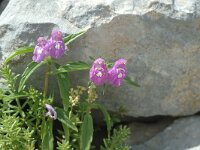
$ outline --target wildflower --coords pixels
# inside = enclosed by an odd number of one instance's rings
[[[80,99],[80,96],[76,96],[76,97],[69,96],[69,101],[73,107],[74,106],[79,102]]]
[[[46,46],[49,52],[49,55],[54,58],[57,59],[64,55],[65,51],[65,46],[63,38],[62,40],[62,35],[61,31],[57,30],[53,30],[51,36],[50,40],[47,42]]]
[[[126,60],[124,59],[120,59],[116,61],[114,65],[108,72],[108,83],[112,85],[113,86],[117,87],[121,85],[123,81],[123,80],[126,76],[127,72],[126,71],[126,66],[125,68]]]
[[[96,90],[96,86],[93,84],[91,84],[88,88],[88,101],[92,103],[93,102],[98,98],[98,96]]]
[[[58,30],[53,30],[51,34],[51,38],[48,40],[47,40],[43,37],[38,38],[38,42],[36,46],[35,47],[34,51],[33,55],[34,54],[33,58],[32,58],[34,62],[38,62],[38,63],[44,60],[46,58],[44,57],[51,56],[53,58],[57,59],[64,55],[65,51],[65,45],[64,41],[62,37],[62,32]]]
[[[72,106],[74,106],[79,102],[80,98],[80,97],[86,89],[87,88],[85,88],[81,86],[77,86],[77,89],[75,89],[71,88],[69,92],[70,96],[69,97],[69,102],[70,102]]]
[[[72,88],[71,88],[69,92],[70,96],[69,97],[69,101],[72,106],[74,106],[78,103],[80,98],[80,94],[79,94],[78,90],[76,90]]]
[[[48,104],[45,104],[45,106],[48,111],[49,112],[45,113],[45,116],[48,116],[52,119],[56,120],[57,118],[57,113],[56,112],[52,106]]]
[[[90,70],[89,77],[92,82],[96,85],[101,85],[105,83],[106,83],[108,75],[108,71],[104,60],[105,59],[99,58],[95,60]]]
[[[32,54],[34,54],[32,58],[34,62],[38,62],[38,63],[44,60],[44,58],[48,55],[47,52],[47,48],[46,50],[45,46],[47,42],[47,40],[43,37],[39,37],[37,41],[38,42],[36,46],[35,45],[34,53]]]

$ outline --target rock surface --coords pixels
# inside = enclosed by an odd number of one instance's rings
[[[89,56],[102,57],[112,61],[122,57],[128,60],[127,68],[129,76],[137,81],[142,86],[138,89],[125,84],[119,88],[108,88],[101,100],[111,111],[117,111],[122,107],[127,110],[126,114],[134,117],[143,116],[145,117],[157,115],[165,115],[178,116],[194,114],[200,110],[200,78],[199,74],[200,70],[200,50],[199,52],[200,44],[200,1],[198,0],[138,0],[140,1],[125,0],[121,1],[117,0],[110,0],[106,1],[102,0],[92,1],[88,0],[75,2],[71,0],[66,1],[62,0],[10,0],[7,6],[0,16],[0,62],[8,56],[17,47],[34,44],[38,36],[48,36],[53,27],[58,27],[66,34],[73,33],[85,29],[89,29],[85,35],[70,45],[71,51],[65,60],[85,60],[89,61]],[[22,69],[27,59],[22,57],[14,64],[16,68]],[[78,83],[87,82],[87,72],[84,79],[80,79],[80,74],[74,76]]]
[[[135,145],[131,148],[134,150],[180,150],[196,150],[199,148],[200,142],[199,140],[200,136],[200,132],[199,128],[200,124],[200,117],[198,116],[194,117],[189,117],[176,120],[173,124],[169,126],[162,132],[158,134],[154,137],[148,141],[142,144],[138,145]]]
[[[157,134],[161,132],[172,123],[173,123],[174,119],[172,118],[163,118],[155,121],[147,122],[134,122],[128,125],[129,129],[130,127],[131,135],[129,137],[126,141],[127,145],[134,145],[144,143],[149,140],[153,137],[157,135]]]
[[[10,0],[3,0],[1,1],[0,2],[0,14],[1,14],[7,5],[9,1]]]

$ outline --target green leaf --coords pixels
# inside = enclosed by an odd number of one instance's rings
[[[130,77],[127,76],[124,80],[125,80],[125,82],[131,85],[136,87],[140,87],[140,85],[134,81],[132,81]]]
[[[35,62],[30,62],[32,63],[29,63],[27,67],[23,73],[21,77],[21,79],[19,83],[19,85],[18,92],[19,92],[23,89],[26,82],[32,73],[38,68],[46,62],[37,63]]]
[[[87,113],[84,117],[83,123],[81,127],[81,131],[80,144],[80,150],[90,150],[91,143],[93,138],[93,122],[92,117],[91,115]]]
[[[96,60],[93,56],[89,56],[90,60],[95,61]]]
[[[115,63],[106,63],[106,66],[109,68],[107,69],[111,69],[114,64]]]
[[[78,129],[77,128],[68,117],[65,113],[64,109],[63,109],[56,107],[55,109],[57,113],[57,118],[63,125],[64,126],[68,127],[77,132],[78,132]]]
[[[68,74],[58,74],[56,75],[60,91],[61,98],[63,102],[64,107],[64,111],[65,109],[67,112],[69,105],[69,91],[70,87],[69,78]]]
[[[10,54],[12,55],[8,57],[4,62],[4,64],[6,64],[10,61],[16,56],[21,54],[25,54],[28,53],[33,52],[34,48],[32,47],[25,47],[21,48],[17,50],[12,54]]]
[[[4,95],[3,98],[4,101],[7,101],[15,99],[27,97],[27,95],[19,95],[15,94],[17,95],[11,94],[13,95]]]
[[[63,66],[59,67],[59,69],[57,71],[58,73],[71,72],[75,71],[88,70],[90,69],[90,65],[85,62],[81,61],[76,61],[78,62],[70,62]]]
[[[69,35],[66,37],[64,39],[65,44],[68,45],[76,39],[81,36],[85,33],[87,32],[85,31],[81,31],[81,32],[74,34]]]
[[[53,145],[53,135],[52,124],[52,120],[48,119],[50,120],[46,120],[48,121],[43,120],[42,125],[42,131],[41,129],[42,134],[41,132],[42,138],[42,147],[41,145],[42,150],[53,150],[54,146]]]
[[[63,74],[65,73],[59,73],[61,74],[56,74],[56,76],[59,87],[61,98],[64,106],[64,110],[66,110],[67,112],[69,105],[69,98],[70,82],[69,77],[67,73]],[[60,66],[61,65],[55,64],[56,68],[58,69]]]
[[[108,135],[110,136],[111,129],[113,125],[113,123],[111,119],[110,115],[106,109],[103,105],[99,104],[95,103],[97,104],[92,104],[92,108],[98,109],[103,113],[105,121],[106,122]]]

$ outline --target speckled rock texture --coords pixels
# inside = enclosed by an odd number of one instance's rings
[[[77,60],[90,61],[88,56],[102,57],[109,61],[113,61],[119,58],[124,58],[128,60],[127,67],[129,76],[140,84],[141,88],[134,88],[129,85],[125,84],[119,88],[107,88],[104,95],[100,97],[99,101],[107,106],[108,109],[115,112],[122,108],[125,110],[126,115],[137,117],[141,116],[146,117],[158,115],[181,116],[194,114],[200,110],[200,47],[200,0],[135,0],[97,0],[93,1],[89,0],[82,1],[64,0],[10,0],[8,4],[0,16],[0,63],[18,47],[26,45],[33,46],[38,36],[48,36],[53,28],[58,27],[66,34],[75,33],[82,30],[88,29],[85,35],[75,41],[69,46],[71,50],[67,57],[63,58],[63,62],[67,60]],[[30,57],[21,57],[13,63],[18,73]],[[74,79],[77,83],[87,83],[89,73],[85,72],[84,76],[78,73],[74,75]],[[39,73],[32,78],[40,77]],[[41,79],[35,84],[40,84]]]

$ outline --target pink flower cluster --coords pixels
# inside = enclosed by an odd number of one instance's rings
[[[104,59],[100,58],[99,58],[95,60],[90,70],[89,75],[90,81],[91,81],[96,85],[102,85],[106,83],[107,83],[115,87],[117,87],[121,85],[123,81],[123,80],[126,76],[127,73],[125,64],[126,64],[127,61],[124,59],[120,59],[116,61],[113,67],[109,70],[107,68]]]
[[[46,56],[47,57],[49,56],[56,59],[57,59],[64,55],[65,50],[65,46],[64,41],[62,37],[62,32],[58,30],[53,30],[51,34],[51,36],[49,40],[48,40],[43,37],[39,37],[37,41],[37,45],[35,47],[33,55],[33,58],[32,58],[34,62],[38,62],[38,63],[44,60]]]

